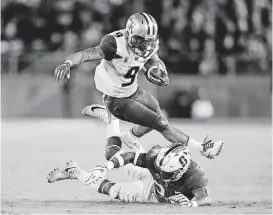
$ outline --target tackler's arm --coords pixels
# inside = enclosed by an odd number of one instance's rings
[[[109,161],[103,164],[103,166],[107,167],[107,170],[110,171],[110,170],[118,168],[131,163],[132,164],[133,164],[140,167],[147,168],[145,160],[146,160],[146,153],[130,152],[126,152],[120,151],[120,152],[115,154]]]
[[[122,152],[124,153],[117,153],[107,162],[101,165],[99,165],[92,169],[90,173],[91,173],[90,180],[89,178],[90,183],[95,183],[103,178],[107,175],[107,173],[114,169],[118,168],[131,163],[137,166],[139,166],[145,168],[146,168],[145,161],[146,157],[146,153]]]

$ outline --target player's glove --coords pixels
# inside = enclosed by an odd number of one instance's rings
[[[167,198],[170,203],[173,204],[177,204],[182,206],[183,207],[192,207],[192,205],[190,201],[187,197],[180,193],[180,194],[175,195]]]
[[[86,180],[86,184],[90,184],[94,183],[95,184],[101,180],[104,179],[104,178],[109,171],[109,170],[105,164],[101,164],[103,165],[99,165],[92,169],[90,173],[91,174],[88,180],[87,182]]]
[[[57,67],[54,71],[55,80],[59,82],[64,80],[64,78],[65,76],[68,80],[70,77],[70,70],[71,64],[69,62],[65,62],[63,63]]]

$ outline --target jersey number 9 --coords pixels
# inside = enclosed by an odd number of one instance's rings
[[[139,66],[134,66],[136,67],[133,67],[130,69],[128,71],[123,77],[127,79],[130,79],[129,82],[125,83],[122,84],[122,87],[125,87],[131,85],[134,81],[138,72],[139,72]]]

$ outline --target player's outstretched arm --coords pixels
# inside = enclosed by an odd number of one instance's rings
[[[99,45],[95,47],[92,47],[82,51],[77,52],[71,55],[67,58],[65,62],[58,66],[54,71],[55,78],[57,82],[64,80],[65,77],[70,78],[70,68],[71,66],[80,64],[86,62],[96,60],[106,59],[110,59],[115,55],[117,47],[116,42],[114,36],[110,35],[105,35],[102,39]]]
[[[97,47],[92,47],[82,51],[77,52],[71,55],[67,58],[66,63],[67,61],[70,65],[71,66],[79,64],[90,61],[96,60],[100,60],[105,58],[105,56],[100,46],[95,46]]]
[[[107,162],[101,165],[96,166],[95,168],[90,171],[91,175],[89,181],[91,183],[95,183],[105,177],[107,173],[114,169],[118,168],[131,163],[137,166],[141,167],[146,168],[145,161],[146,157],[146,153],[145,153],[124,152],[116,155]]]
[[[101,46],[95,46],[97,47],[92,47],[82,51],[77,52],[69,56],[64,63],[60,64],[54,71],[54,75],[57,82],[64,80],[65,77],[70,78],[70,67],[74,65],[80,64],[86,62],[96,60],[100,60],[105,58],[105,56],[103,52],[100,47]]]

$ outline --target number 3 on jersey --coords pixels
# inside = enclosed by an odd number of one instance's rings
[[[129,82],[125,83],[122,84],[122,87],[125,87],[131,85],[134,81],[138,72],[139,72],[139,68],[140,67],[137,66],[133,67],[130,69],[128,71],[123,77],[127,79],[130,79]]]

